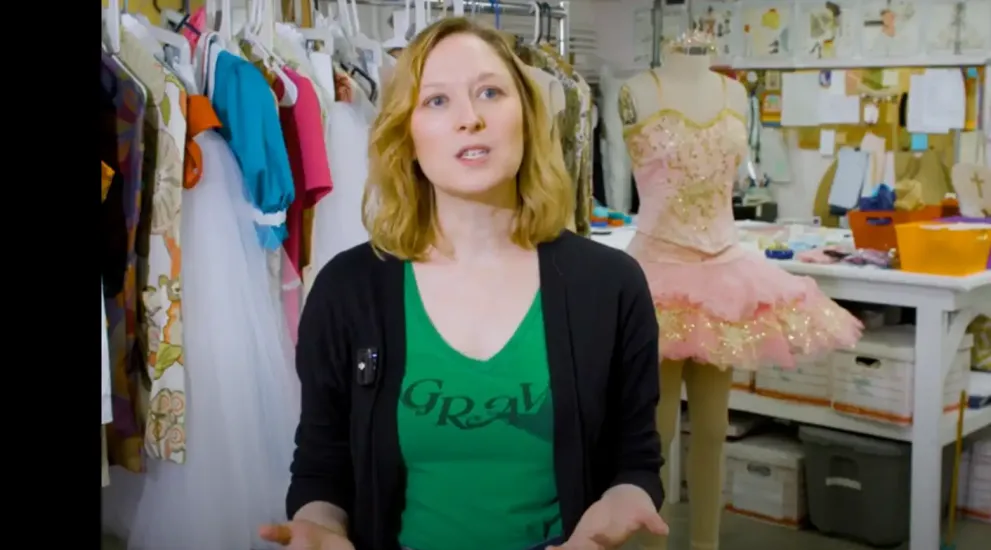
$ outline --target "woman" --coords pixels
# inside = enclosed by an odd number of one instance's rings
[[[299,332],[297,367],[302,386],[302,411],[287,503],[289,524],[262,527],[262,536],[297,550],[464,550],[521,550],[554,546],[576,550],[614,548],[642,528],[662,535],[668,529],[656,512],[664,497],[658,473],[662,461],[653,417],[658,398],[658,325],[644,276],[632,258],[563,230],[573,209],[572,189],[538,91],[499,34],[460,17],[439,21],[419,35],[400,56],[372,132],[364,217],[372,241],[337,255],[318,275],[305,306]]]

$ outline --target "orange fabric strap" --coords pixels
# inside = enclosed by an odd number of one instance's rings
[[[101,161],[102,176],[101,193],[101,202],[105,201],[114,175],[114,170],[105,163]]]
[[[198,135],[205,131],[222,127],[221,123],[207,97],[202,95],[189,95],[187,109],[187,134],[183,184],[184,188],[190,189],[199,183],[202,176],[203,159],[201,149],[194,139]]]

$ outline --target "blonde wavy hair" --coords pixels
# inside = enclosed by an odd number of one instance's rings
[[[518,90],[522,105],[524,133],[524,152],[517,178],[517,202],[511,237],[515,244],[528,249],[557,237],[566,227],[574,211],[575,197],[554,128],[548,115],[540,89],[527,74],[528,68],[515,55],[509,42],[499,31],[462,17],[441,19],[418,35],[399,56],[392,76],[384,85],[381,109],[371,129],[369,148],[369,172],[363,195],[362,218],[375,251],[407,260],[424,260],[432,247],[438,246],[439,231],[436,214],[434,189],[417,164],[410,126],[412,114],[417,102],[424,63],[435,46],[452,35],[470,34],[486,42],[506,64]]]

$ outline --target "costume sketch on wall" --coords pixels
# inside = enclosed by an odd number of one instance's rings
[[[793,15],[792,2],[769,2],[758,5],[742,5],[741,8],[745,48],[744,55],[749,58],[781,58],[790,57],[792,53]]]
[[[925,17],[927,24],[923,26],[924,40],[927,53],[938,55],[964,55],[983,54],[991,50],[991,0],[970,0],[968,1],[937,1],[929,4]]]
[[[821,59],[850,58],[857,53],[858,38],[859,30],[855,3],[848,0],[834,0],[836,1],[805,2],[796,4],[798,37],[797,54],[805,59]]]
[[[863,13],[862,18],[864,55],[871,58],[888,57],[902,57],[920,54],[921,31],[920,26],[921,18],[917,2],[910,0],[866,0],[863,4]]]

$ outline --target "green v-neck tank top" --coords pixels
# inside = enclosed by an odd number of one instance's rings
[[[562,534],[554,465],[553,440],[553,411],[540,291],[513,335],[499,352],[486,361],[467,357],[449,345],[437,331],[423,305],[411,263],[405,263],[404,293],[406,334],[406,366],[397,413],[399,439],[408,477],[400,538],[401,546],[414,550],[463,550],[470,547],[491,550],[522,550]],[[484,330],[484,317],[479,317],[478,330]]]

